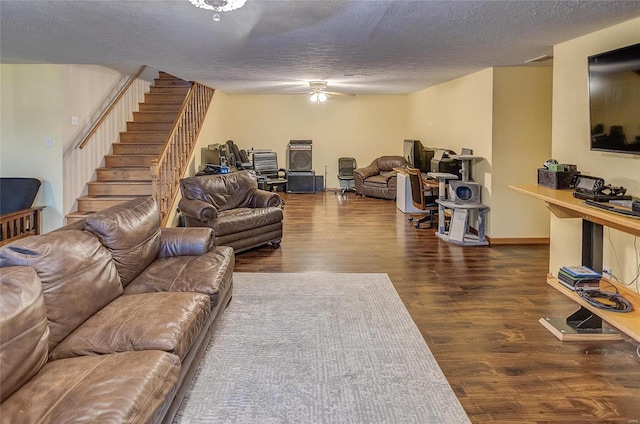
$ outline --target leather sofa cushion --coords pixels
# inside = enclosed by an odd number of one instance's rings
[[[192,200],[199,200],[207,202],[211,204],[218,210],[226,210],[241,207],[246,207],[251,198],[251,193],[257,189],[257,180],[255,174],[251,171],[241,171],[233,173],[218,175],[209,175],[185,178],[180,180],[180,185],[183,197]]]
[[[10,398],[3,402],[0,417],[0,423],[70,423],[74,422],[97,423],[138,423],[159,422],[176,389],[176,383],[180,374],[180,359],[175,355],[159,351],[134,351],[115,354],[72,358],[49,362],[42,370]]]
[[[239,208],[220,212],[213,228],[216,237],[227,235],[257,228],[261,228],[271,224],[277,223],[283,221],[283,213],[282,209],[275,207],[270,207],[266,208]]]
[[[378,186],[382,188],[387,188],[388,184],[388,179],[386,176],[382,175],[376,175],[366,179],[364,182],[365,185]]]
[[[159,258],[146,269],[130,284],[125,289],[125,294],[129,294],[153,292],[192,292],[205,294],[209,296],[211,303],[211,308],[217,306],[220,295],[224,294],[231,282],[235,259],[232,247],[219,246],[202,256],[183,256],[163,258]]]
[[[405,159],[401,156],[383,156],[377,159],[377,165],[379,169],[380,169],[381,173],[392,171],[394,167],[402,168],[405,164]]]
[[[121,294],[123,289],[110,253],[92,234],[83,231],[65,230],[21,239],[0,248],[0,262],[3,266],[20,265],[34,267],[41,281],[50,329],[49,350],[51,350],[81,324]]]
[[[29,267],[8,267],[2,269],[0,273],[0,375],[2,379],[0,386],[0,402],[2,402],[16,391],[38,372],[47,362],[49,328],[47,323],[46,312],[41,283],[34,269]]]
[[[75,356],[104,354],[136,350],[162,350],[184,358],[204,325],[210,312],[210,301],[206,295],[195,293],[149,293],[133,295],[123,295],[113,301],[81,325],[55,348],[50,355],[51,361]]]
[[[189,228],[181,227],[174,227],[170,228],[161,228],[161,242],[160,246],[159,257],[186,256],[198,256],[206,253],[215,246],[213,230],[205,227],[193,227]]]
[[[160,215],[157,203],[150,197],[145,198],[138,198],[95,213],[86,217],[85,229],[95,235],[112,253],[123,287],[131,281],[157,257],[160,249]]]

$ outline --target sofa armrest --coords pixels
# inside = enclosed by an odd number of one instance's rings
[[[215,245],[213,229],[205,227],[191,227],[187,228],[181,227],[175,228],[162,228],[160,236],[160,248],[159,257],[192,256],[199,256],[208,252]]]
[[[248,205],[249,207],[254,208],[279,207],[282,204],[280,196],[277,193],[259,189],[255,189],[250,195]]]
[[[362,168],[358,168],[354,170],[354,174],[358,174],[363,180],[369,177],[380,174],[379,173],[379,169],[374,165],[370,165]]]
[[[390,171],[386,173],[385,172],[384,176],[387,183],[393,178],[397,177],[397,171]]]
[[[190,217],[201,222],[211,221],[217,218],[217,210],[213,205],[204,201],[195,199],[187,199],[183,197],[179,202],[178,208],[181,212]]]

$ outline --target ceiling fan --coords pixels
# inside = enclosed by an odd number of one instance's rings
[[[321,103],[326,101],[332,96],[355,96],[354,94],[337,92],[327,91],[327,85],[328,85],[327,81],[309,81],[310,92],[309,93],[311,102],[317,103]]]

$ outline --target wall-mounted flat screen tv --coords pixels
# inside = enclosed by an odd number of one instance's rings
[[[591,140],[591,150],[636,154],[640,154],[640,43],[630,46],[588,57]]]

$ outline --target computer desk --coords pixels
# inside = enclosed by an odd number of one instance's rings
[[[396,199],[396,206],[402,213],[413,213],[418,214],[425,212],[413,206],[409,177],[404,167],[397,167],[392,169],[397,172]],[[434,194],[438,193],[438,182],[433,179],[427,178],[425,173],[422,173],[424,185],[430,188]]]

